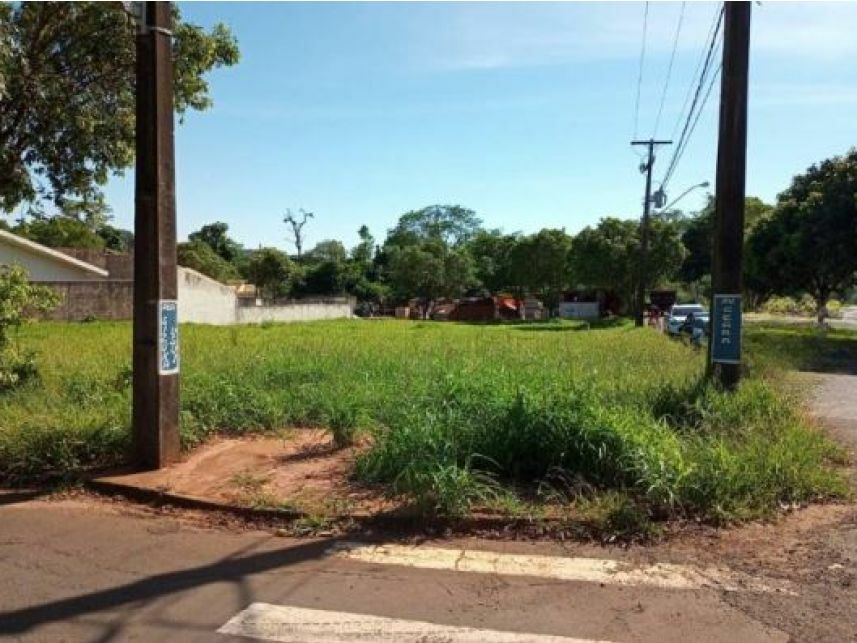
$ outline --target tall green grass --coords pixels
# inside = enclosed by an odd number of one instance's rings
[[[836,449],[803,418],[799,404],[770,381],[781,361],[762,329],[749,331],[750,360],[756,373],[734,396],[715,391],[702,381],[703,357],[696,351],[650,331],[626,326],[587,330],[576,324],[472,325],[386,321],[341,321],[231,328],[188,326],[182,327],[182,440],[187,449],[215,434],[241,434],[294,426],[327,427],[341,445],[362,433],[371,435],[371,447],[358,459],[355,475],[363,481],[386,484],[390,491],[413,499],[428,511],[459,513],[513,492],[526,494],[560,479],[582,499],[605,492],[622,494],[640,511],[656,516],[694,516],[716,521],[763,514],[782,504],[843,495],[846,486],[835,471]],[[26,327],[21,341],[38,352],[42,381],[0,397],[0,478],[14,483],[49,474],[76,475],[88,468],[121,463],[129,449],[130,326],[122,323],[62,324],[41,323]]]

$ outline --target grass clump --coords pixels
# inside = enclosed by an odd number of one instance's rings
[[[578,503],[615,530],[645,528],[646,521],[682,515],[717,522],[763,515],[784,504],[842,496],[847,490],[836,470],[842,454],[804,419],[799,402],[779,389],[776,373],[818,353],[843,355],[857,347],[857,335],[833,332],[821,337],[800,335],[800,329],[747,328],[749,377],[735,394],[724,394],[703,382],[703,355],[652,331],[620,324],[589,328],[578,323],[468,325],[436,322],[333,322],[224,328],[188,325],[182,327],[182,441],[187,449],[217,434],[241,435],[297,427],[324,427],[342,447],[365,435],[369,446],[358,458],[354,475],[412,500],[426,512],[459,515],[479,506],[530,506],[533,498],[543,503],[559,502],[538,493],[561,479],[569,482],[563,503]],[[25,328],[21,341],[39,353],[42,370],[40,384],[0,395],[0,479],[17,482],[50,472],[72,473],[124,460],[130,440],[130,324],[97,322],[89,324],[38,324]]]

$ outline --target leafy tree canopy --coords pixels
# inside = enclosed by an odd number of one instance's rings
[[[819,308],[825,305],[833,292],[844,292],[857,283],[857,162],[857,147],[845,155],[826,160],[794,178],[790,187],[779,195],[776,211],[756,227],[749,241],[747,271],[752,279],[767,282],[771,291],[781,294],[808,292],[816,301]]]
[[[458,205],[433,205],[414,211],[409,211],[401,216],[396,227],[388,232],[387,244],[394,245],[405,245],[426,240],[437,240],[451,246],[460,246],[467,242],[480,228],[482,221],[476,215],[474,211]]]
[[[179,265],[190,268],[221,282],[239,278],[239,275],[235,267],[220,256],[206,243],[197,239],[192,241],[178,244],[177,249],[177,261]]]
[[[474,262],[475,276],[483,288],[493,293],[508,289],[515,290],[519,283],[513,276],[512,258],[514,251],[520,240],[520,234],[505,234],[499,229],[492,230],[479,230],[471,237],[467,244],[467,248]]]
[[[46,246],[56,248],[69,248],[102,249],[107,245],[105,239],[91,229],[84,223],[74,218],[59,215],[47,218],[37,218],[20,224],[11,229],[14,233]]]
[[[368,267],[372,262],[375,256],[375,240],[371,233],[366,225],[362,225],[358,231],[358,235],[360,240],[358,244],[352,249],[351,256],[353,260],[364,267]]]
[[[563,291],[571,284],[571,257],[572,239],[564,230],[544,229],[537,233],[520,239],[512,253],[511,274],[514,282],[521,285],[525,291],[540,297],[551,310],[558,306]]]
[[[319,242],[307,253],[307,257],[312,261],[338,263],[345,263],[348,258],[348,254],[342,242],[335,240],[324,240]]]
[[[221,222],[217,222],[205,225],[198,231],[188,235],[189,242],[199,241],[206,244],[218,255],[224,260],[231,263],[235,261],[241,253],[241,245],[228,236],[228,224]]]
[[[273,299],[286,296],[290,290],[292,281],[297,277],[297,268],[285,253],[275,248],[263,248],[252,252],[247,265],[247,273],[250,281],[256,286],[263,298]]]
[[[402,246],[394,246],[390,252],[388,271],[388,281],[400,300],[405,300],[410,297],[418,297],[427,305],[440,298],[445,297],[451,298],[460,296],[469,288],[476,284],[473,261],[468,252],[460,248],[451,248],[439,239],[429,239],[421,242]]]
[[[622,220],[615,218],[603,218],[596,227],[586,227],[573,239],[570,264],[575,281],[580,285],[592,288],[601,288],[614,291],[621,296],[626,305],[631,303],[639,281],[639,223],[635,220]],[[648,263],[648,282],[653,287],[672,277],[680,266],[685,252],[676,228],[665,221],[653,217],[651,221]]]
[[[135,24],[120,2],[25,2],[0,4],[0,209],[10,212],[21,203],[46,199],[60,206],[71,198],[92,203],[112,172],[120,173],[133,162],[135,128]],[[173,6],[175,109],[181,115],[188,109],[203,110],[211,105],[205,74],[216,67],[236,65],[239,58],[238,44],[228,28],[219,23],[210,30],[182,21],[175,2]]]
[[[687,252],[679,272],[679,276],[683,281],[690,282],[697,281],[710,274],[711,268],[714,228],[715,201],[713,195],[709,195],[708,203],[697,215],[692,217],[683,225],[682,240]],[[757,197],[750,196],[745,198],[745,221],[744,230],[746,239],[758,225],[770,217],[774,209],[773,205],[767,204]]]
[[[132,249],[134,240],[134,233],[128,230],[117,228],[107,224],[98,229],[97,234],[104,240],[106,249],[112,250],[118,252],[128,252]]]

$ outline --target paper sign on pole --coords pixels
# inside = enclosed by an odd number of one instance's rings
[[[176,300],[160,300],[158,314],[159,323],[158,334],[158,344],[159,374],[164,375],[177,374],[179,370],[178,317],[177,311],[178,305]]]

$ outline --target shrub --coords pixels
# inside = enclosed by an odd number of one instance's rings
[[[771,314],[780,315],[792,315],[799,314],[799,309],[798,304],[792,297],[778,297],[774,296],[767,300],[763,306],[763,311]]]
[[[831,318],[840,318],[842,315],[842,308],[843,306],[840,300],[834,299],[830,299],[827,303],[827,307],[828,313]]]
[[[0,266],[0,390],[9,390],[35,377],[37,373],[34,354],[30,352],[22,351],[10,334],[20,328],[28,312],[50,310],[58,301],[58,295],[47,288],[30,284],[26,270],[19,266]]]

